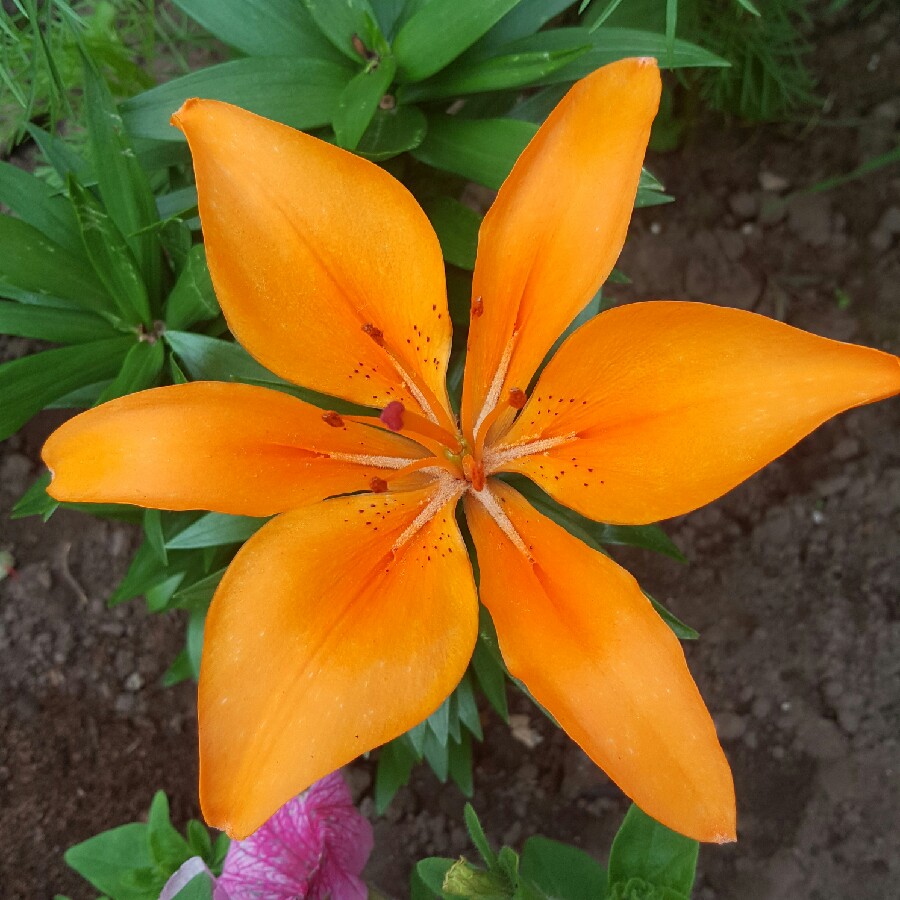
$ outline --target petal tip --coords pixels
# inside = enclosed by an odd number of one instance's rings
[[[170,124],[175,127],[184,132],[183,121],[183,117],[189,113],[193,107],[202,102],[199,98],[193,97],[185,100],[183,104],[170,116]]]

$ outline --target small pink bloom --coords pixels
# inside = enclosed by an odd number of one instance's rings
[[[360,876],[373,846],[372,826],[353,806],[350,791],[338,771],[317,782],[305,792],[287,803],[256,832],[245,840],[231,842],[217,887],[224,889],[233,900],[326,900],[366,900],[367,888]]]

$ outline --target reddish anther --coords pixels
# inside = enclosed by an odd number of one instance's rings
[[[481,296],[477,296],[472,302],[471,309],[471,318],[480,318],[484,311],[483,300]]]
[[[330,411],[323,414],[322,417],[323,421],[330,426],[336,428],[340,428],[344,427],[344,422],[341,416],[335,412]]]
[[[382,330],[370,323],[367,323],[362,326],[362,331],[372,338],[374,342],[380,346],[384,346],[384,336]]]
[[[523,408],[527,400],[527,397],[524,391],[519,388],[514,388],[509,389],[508,404],[514,409],[519,410]]]
[[[464,474],[467,480],[471,483],[472,487],[476,492],[480,492],[485,486],[485,478],[483,465],[468,453],[462,460],[462,465]]]
[[[369,485],[372,492],[378,494],[387,492],[388,484],[385,479],[378,477],[373,477],[370,481]]]
[[[389,429],[392,431],[398,432],[402,430],[404,424],[403,420],[404,406],[401,401],[391,401],[382,411],[379,417],[380,421]]]

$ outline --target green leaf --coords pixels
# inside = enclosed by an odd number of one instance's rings
[[[162,513],[156,509],[146,509],[143,514],[143,530],[148,544],[160,563],[164,566],[168,563],[164,536],[162,526]]]
[[[679,639],[684,640],[695,640],[699,638],[699,633],[694,629],[687,625],[672,613],[661,603],[645,591],[644,592],[656,611]]]
[[[153,387],[158,385],[163,368],[165,357],[164,344],[160,341],[138,341],[130,349],[124,359],[119,373],[108,387],[100,395],[96,403],[103,403],[113,399]]]
[[[339,146],[351,150],[355,149],[371,121],[383,97],[390,87],[397,66],[392,56],[382,56],[378,63],[366,68],[351,79],[341,93],[333,121],[333,126]]]
[[[520,120],[508,119],[463,120],[443,114],[430,117],[425,141],[411,154],[419,161],[497,190],[508,175],[518,157],[536,132],[536,126]]]
[[[661,68],[672,69],[687,67],[728,67],[728,61],[707,50],[687,41],[676,39],[669,48],[665,35],[630,28],[604,27],[593,32],[583,29],[554,29],[541,33],[544,41],[550,40],[550,35],[556,35],[556,41],[571,41],[573,30],[590,36],[592,48],[573,62],[534,82],[535,86],[575,81],[612,62],[629,57],[656,57]],[[529,46],[527,40],[506,48],[507,52]]]
[[[698,842],[672,831],[645,814],[636,806],[632,804],[612,844],[609,862],[609,880],[611,885],[634,878],[640,878],[659,888],[667,888],[690,896],[694,880],[699,847]]]
[[[67,200],[45,182],[15,165],[0,161],[0,202],[8,207],[20,218],[40,231],[53,242],[77,257],[83,252],[77,223]]]
[[[187,650],[183,648],[163,675],[161,681],[162,687],[170,687],[193,678],[193,668],[188,655]]]
[[[165,320],[168,327],[178,331],[183,330],[196,323],[214,318],[221,312],[210,277],[204,248],[201,243],[192,247],[179,277],[167,300],[165,308]]]
[[[26,303],[103,312],[111,310],[112,306],[110,299],[86,258],[74,255],[52,241],[32,225],[10,216],[0,215],[0,245],[4,249],[0,259],[0,296],[16,299]]]
[[[186,652],[191,665],[194,682],[199,680],[206,615],[207,610],[193,610],[188,622],[186,637]]]
[[[165,875],[156,874],[147,836],[148,826],[138,823],[132,823],[106,831],[68,849],[64,855],[66,863],[94,886],[98,890],[119,900],[156,900],[165,880]],[[133,875],[136,871],[154,876],[152,886],[141,888],[133,886]]]
[[[51,479],[50,471],[44,471],[32,484],[15,504],[10,515],[10,519],[19,519],[34,515],[40,515],[46,522],[59,505],[59,502],[49,496],[46,491]]]
[[[160,297],[162,273],[162,256],[158,240],[152,228],[159,220],[154,197],[147,178],[128,140],[122,120],[107,86],[90,61],[84,59],[84,103],[86,126],[100,194],[105,211],[126,241],[133,255],[152,303]]]
[[[604,524],[598,530],[598,539],[601,543],[613,545],[623,545],[637,547],[665,555],[679,562],[687,562],[686,558],[675,544],[659,526],[654,524],[637,526],[624,526]]]
[[[187,824],[186,829],[186,835],[193,854],[201,857],[208,865],[212,863],[214,853],[212,840],[209,832],[205,826],[199,821],[195,819],[190,819]]]
[[[207,608],[226,570],[224,567],[184,587],[180,587],[172,598],[174,607],[196,610]]]
[[[206,513],[195,522],[168,539],[166,545],[168,549],[181,550],[226,545],[244,542],[264,525],[268,519],[215,513]]]
[[[393,36],[397,24],[406,5],[406,0],[370,0],[372,8],[381,31],[388,43]]]
[[[421,144],[427,132],[428,122],[423,112],[415,106],[399,105],[391,109],[377,109],[367,129],[356,147],[356,154],[373,161],[380,162],[405,152],[413,150]]]
[[[120,583],[107,600],[108,606],[112,607],[143,594],[154,586],[162,582],[166,578],[167,570],[161,565],[157,555],[148,541],[143,541],[132,558],[128,570]]]
[[[480,634],[471,661],[471,665],[482,691],[498,714],[507,722],[509,714],[506,693],[506,671],[494,650],[487,642],[484,635]]]
[[[415,869],[415,873],[433,896],[440,897],[445,896],[443,892],[444,879],[451,868],[457,860],[441,858],[428,858],[417,862]]]
[[[470,675],[467,671],[457,688],[454,695],[457,701],[458,715],[460,720],[477,739],[481,740],[483,736],[479,713]]]
[[[75,175],[81,183],[87,184],[94,181],[92,169],[88,162],[71,148],[65,141],[30,123],[26,128],[29,134],[38,146],[47,162],[54,169],[63,185],[70,174]]]
[[[362,40],[370,51],[378,51],[377,43],[383,46],[384,40],[378,33],[377,17],[368,0],[302,0],[303,4],[320,30],[336,49],[355,62],[362,62],[362,58],[354,47],[354,36]]]
[[[498,860],[486,836],[476,812],[470,803],[466,803],[464,807],[464,821],[472,842],[489,870],[493,870],[497,865]]]
[[[399,788],[407,784],[413,768],[419,760],[407,739],[402,736],[384,745],[379,752],[374,787],[374,800],[377,813],[381,816],[388,807]]]
[[[534,836],[525,841],[521,858],[520,875],[535,885],[547,898],[560,898],[566,900],[601,900],[607,893],[607,875],[605,869],[585,852],[575,847],[539,836]]]
[[[446,783],[449,773],[449,753],[446,741],[442,745],[431,729],[426,729],[422,748],[426,761],[436,776],[442,783]]]
[[[461,54],[517,4],[520,0],[475,0],[461,5],[460,0],[432,0],[419,8],[400,28],[392,45],[398,64],[398,80],[406,82],[420,81],[436,73]]]
[[[446,745],[449,737],[449,726],[450,698],[449,694],[435,712],[430,715],[426,721],[431,731],[442,746]]]
[[[150,807],[148,818],[148,839],[152,855],[159,866],[164,871],[173,872],[192,855],[190,845],[172,825],[170,820],[168,800],[165,793],[160,790],[155,794]]]
[[[475,61],[460,60],[457,64],[430,80],[412,85],[401,93],[401,100],[432,100],[521,87],[541,81],[559,69],[568,65],[592,48],[588,35],[588,40],[573,40],[573,46],[541,49],[537,40],[531,48],[509,52],[499,51],[497,56]]]
[[[194,380],[234,381],[260,385],[286,392],[319,406],[343,414],[366,414],[368,410],[350,403],[295,386],[273,374],[258,363],[238,344],[204,335],[178,331],[166,331],[163,337],[180,359],[185,371]]]
[[[107,320],[92,313],[55,307],[48,307],[19,303],[0,301],[0,333],[12,336],[44,340],[56,343],[75,344],[122,336]]]
[[[437,235],[445,260],[452,264],[471,271],[474,267],[477,249],[478,233],[483,218],[468,206],[451,197],[440,196],[424,204],[424,209]]]
[[[210,876],[202,872],[192,878],[171,900],[212,900],[213,896],[213,888]]]
[[[472,48],[474,55],[483,56],[495,48],[500,47],[518,39],[534,34],[547,22],[573,5],[576,0],[522,0],[492,27]]]
[[[121,106],[124,119],[131,133],[161,140],[177,141],[185,139],[180,131],[169,124],[170,117],[188,98],[195,97],[225,101],[298,129],[305,130],[330,124],[341,93],[354,73],[349,66],[325,60],[275,56],[243,58],[201,69],[166,83],[129,99]]]
[[[338,55],[317,29],[308,12],[298,0],[174,0],[176,5],[222,41],[250,56],[294,56],[301,58],[335,59]]]
[[[449,761],[449,775],[465,797],[472,797],[474,790],[472,764],[471,738],[468,731],[463,731],[459,740],[451,740],[448,745]]]
[[[51,402],[77,388],[113,376],[121,365],[127,351],[134,343],[133,338],[124,337],[81,344],[34,354],[0,365],[0,440],[7,438]]]
[[[75,210],[87,254],[100,280],[104,285],[119,311],[124,322],[130,325],[143,324],[150,327],[152,320],[149,297],[139,266],[129,244],[116,224],[92,193],[70,176],[68,188]]]
[[[157,210],[161,220],[166,220],[171,218],[182,217],[189,214],[193,216],[197,215],[198,197],[196,185],[190,185],[156,197]]]

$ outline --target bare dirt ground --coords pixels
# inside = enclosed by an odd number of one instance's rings
[[[900,653],[900,404],[893,402],[851,413],[829,424],[754,479],[703,511],[669,523],[668,530],[691,559],[685,566],[637,552],[617,554],[654,594],[702,634],[686,651],[736,775],[740,840],[732,847],[703,849],[696,896],[702,900],[826,900],[895,898],[900,874]],[[197,813],[194,706],[192,687],[163,690],[158,680],[180,647],[184,624],[176,617],[148,617],[137,601],[109,612],[103,602],[126,567],[136,536],[128,527],[62,511],[48,522],[6,520],[8,511],[36,472],[39,446],[59,418],[45,415],[0,447],[0,548],[14,553],[18,574],[0,584],[0,894],[8,898],[93,895],[61,862],[64,848],[108,827],[141,817],[157,787],[168,790],[177,822]],[[616,298],[691,298],[756,310],[831,337],[900,350],[900,174],[896,166],[830,191],[779,202],[797,188],[846,171],[897,144],[900,119],[900,13],[885,3],[878,14],[858,25],[853,12],[821,29],[812,61],[829,109],[819,124],[748,129],[701,125],[680,152],[649,159],[678,203],[637,213],[620,267],[634,279]],[[533,832],[570,840],[603,858],[626,804],[614,786],[521,696],[511,704],[544,739],[534,750],[515,740],[493,714],[485,710],[486,742],[476,749],[476,804],[492,837],[516,845]],[[460,793],[422,770],[376,826],[377,845],[368,872],[378,887],[404,897],[411,863],[427,854],[455,855],[467,850]],[[371,764],[359,763],[350,776],[363,807],[370,812]],[[0,337],[0,355],[11,359],[27,347]]]

